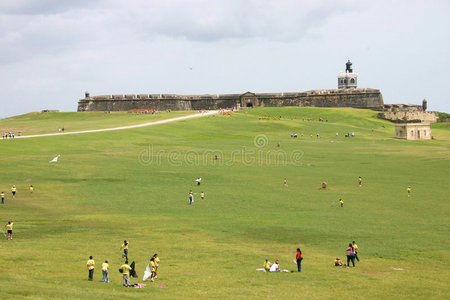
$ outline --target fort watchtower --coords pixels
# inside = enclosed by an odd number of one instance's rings
[[[357,88],[357,82],[358,72],[353,72],[352,65],[352,64],[349,59],[346,64],[346,68],[345,72],[341,72],[338,77],[338,89],[342,89]]]

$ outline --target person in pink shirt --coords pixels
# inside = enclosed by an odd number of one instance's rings
[[[355,256],[354,249],[351,243],[349,243],[347,250],[346,248],[347,264],[348,269],[351,261],[354,268],[355,266]]]

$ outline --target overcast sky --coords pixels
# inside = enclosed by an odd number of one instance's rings
[[[359,87],[376,88],[381,90],[385,103],[403,103],[420,104],[425,97],[428,101],[429,109],[450,112],[449,88],[450,78],[450,1],[365,1],[195,0],[134,0],[121,1],[97,0],[0,0],[0,118],[45,109],[58,109],[62,111],[77,111],[77,102],[87,89],[91,95],[145,93],[212,94],[254,92],[288,92],[318,89],[337,88],[337,74],[344,70],[347,59],[352,60],[354,70],[359,71]]]

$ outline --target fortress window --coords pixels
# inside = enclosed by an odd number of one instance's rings
[[[413,130],[412,129],[410,133],[412,133],[409,135],[413,136],[414,134]]]
[[[355,83],[355,79],[353,77],[350,81],[350,83],[354,84]]]
[[[344,83],[347,83],[347,79],[344,79]]]

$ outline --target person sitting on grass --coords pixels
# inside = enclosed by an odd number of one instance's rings
[[[342,261],[340,258],[336,258],[334,264],[336,266],[344,266],[344,267],[346,266]]]
[[[271,266],[269,271],[272,272],[280,272],[279,265],[279,260],[275,260],[277,261]]]
[[[264,263],[264,270],[267,272],[269,272],[272,265],[272,263],[268,260],[270,259],[266,259]]]

